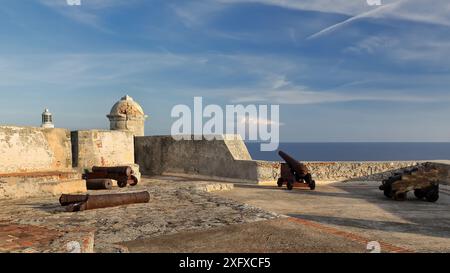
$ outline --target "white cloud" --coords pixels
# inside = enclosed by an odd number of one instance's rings
[[[315,38],[338,29],[348,24],[361,19],[367,18],[390,19],[398,19],[416,22],[434,24],[446,26],[450,26],[450,2],[447,0],[435,0],[431,1],[417,0],[382,0],[382,6],[372,6],[368,5],[366,0],[296,0],[215,0],[221,3],[235,4],[238,3],[257,3],[282,7],[290,9],[314,11],[320,12],[341,14],[351,16],[345,20],[339,22],[311,35],[311,38]]]
[[[284,87],[285,87],[291,84],[292,83],[287,80],[286,76],[282,75],[277,75],[269,77],[269,79],[271,83],[273,89],[278,89]]]
[[[305,10],[332,13],[336,13],[354,16],[365,14],[366,17],[381,17],[379,16],[423,22],[446,25],[450,25],[450,2],[446,0],[435,0],[431,1],[417,0],[381,0],[383,6],[372,6],[368,5],[366,0],[278,0],[215,0],[224,3],[258,3],[277,6],[292,9]],[[370,13],[370,12],[389,5],[392,8],[386,9],[382,12]]]
[[[381,52],[386,52],[386,50],[393,50],[393,48],[399,46],[399,41],[393,37],[385,36],[371,36],[358,42],[354,45],[344,49],[344,53],[367,54],[373,54]]]
[[[310,36],[310,38],[316,38],[331,32],[360,19],[368,18],[387,19],[400,19],[415,22],[440,25],[448,27],[450,26],[450,3],[446,0],[435,0],[431,2],[419,0],[397,0],[391,3],[380,6],[373,10],[363,13],[358,14],[334,25],[328,27]]]
[[[250,117],[238,116],[237,118],[240,124],[252,125],[257,126],[282,126],[285,124],[273,120],[261,118],[262,117]]]
[[[301,86],[292,89],[276,90],[261,90],[257,92],[249,90],[234,90],[235,93],[245,94],[249,94],[248,96],[244,95],[231,100],[235,103],[254,103],[258,102],[276,104],[293,104],[297,105],[331,103],[336,103],[358,101],[374,101],[397,102],[417,102],[424,103],[429,102],[446,101],[450,101],[450,96],[438,97],[432,97],[428,95],[419,96],[397,91],[388,92],[384,90],[377,91],[351,92],[353,93],[338,91],[333,92],[329,91],[313,91]]]
[[[324,12],[331,13],[336,13],[349,15],[353,15],[368,11],[374,8],[367,4],[366,0],[215,0],[222,3],[227,3],[231,4],[236,3],[259,3],[261,4],[277,6],[290,9],[305,10]]]
[[[25,86],[33,86],[47,84],[65,86],[63,87],[83,86],[81,87],[104,85],[114,83],[122,83],[130,80],[130,77],[145,73],[151,74],[152,72],[161,71],[173,68],[182,67],[189,67],[203,64],[205,59],[200,56],[180,55],[169,53],[138,53],[81,54],[32,54],[10,55],[0,55],[0,87]]]

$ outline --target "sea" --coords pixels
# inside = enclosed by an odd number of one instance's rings
[[[440,143],[432,142],[434,143],[390,142],[377,143],[373,142],[368,143],[358,142],[324,143],[280,143],[279,149],[287,153],[298,160],[303,161],[397,161],[420,160],[450,160],[450,142]],[[260,143],[248,142],[246,144],[253,159],[257,160],[278,161],[283,161],[278,155],[277,151],[269,152],[261,152],[260,147]]]

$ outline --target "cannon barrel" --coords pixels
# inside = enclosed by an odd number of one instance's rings
[[[126,193],[117,194],[95,195],[62,195],[60,199],[61,206],[67,206],[66,210],[69,212],[74,212],[81,211],[104,208],[113,207],[131,204],[146,203],[150,202],[150,194],[146,191],[142,192]]]
[[[111,179],[88,179],[86,182],[87,189],[90,190],[101,190],[112,189],[113,183]]]
[[[101,167],[95,166],[92,168],[92,172],[97,173],[101,173],[116,174],[125,176],[130,177],[133,173],[132,168],[128,166],[109,167]]]
[[[70,195],[64,194],[60,197],[59,201],[62,207],[63,206],[67,206],[73,203],[77,203],[86,202],[88,198],[88,195]]]
[[[137,179],[134,175],[128,176],[120,174],[113,173],[97,172],[93,172],[91,173],[87,173],[83,175],[83,179],[89,180],[96,179],[112,179],[117,181],[118,182],[118,186],[122,188],[127,186],[127,184],[134,185],[132,186],[137,185],[139,181]]]
[[[308,174],[309,172],[308,168],[303,164],[293,158],[284,152],[283,151],[279,151],[279,155],[288,165],[290,169],[294,171],[298,174],[303,176]]]

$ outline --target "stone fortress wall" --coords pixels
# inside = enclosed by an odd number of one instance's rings
[[[86,169],[90,171],[93,166],[118,166],[130,164],[134,164],[135,160],[134,155],[134,137],[132,132],[126,131],[89,130],[84,130],[82,131],[75,131],[71,133],[73,166],[82,171]]]
[[[10,126],[0,126],[0,198],[15,198],[32,196],[44,193],[56,194],[86,191],[84,182],[81,178],[81,173],[95,165],[104,166],[133,165],[136,172],[146,175],[172,175],[193,177],[193,178],[255,184],[275,184],[280,172],[280,162],[258,161],[252,159],[243,141],[239,138],[230,140],[226,137],[212,141],[202,140],[198,141],[186,140],[176,141],[170,136],[134,137],[134,133],[127,131],[110,131],[94,130],[70,132],[65,129],[50,129]],[[392,162],[306,162],[317,181],[345,181],[349,180],[372,181],[379,181],[391,175],[396,171],[423,163],[419,161],[394,161]],[[450,165],[446,162],[434,162],[438,166],[450,171]]]
[[[126,131],[103,131],[95,130],[71,132],[65,129],[47,129],[31,127],[0,126],[0,198],[17,198],[34,196],[44,194],[52,194],[86,192],[86,182],[80,178],[83,171],[94,166],[105,166],[132,165],[139,178],[140,176],[139,169],[134,164],[134,137],[132,132]]]
[[[220,140],[184,140],[176,141],[170,136],[151,136],[147,137],[135,137],[135,151],[136,163],[140,165],[141,172],[145,175],[181,175],[202,178],[214,178],[222,180],[251,183],[257,183],[257,181],[272,181],[277,174],[276,172],[277,164],[271,162],[257,161],[252,160],[250,155],[243,141],[238,137],[234,140],[228,140],[225,137]]]
[[[70,131],[63,129],[47,129],[28,127],[4,126],[0,126],[0,174],[6,174],[30,172],[40,172],[54,170],[67,170],[72,168],[72,158],[70,138]]]

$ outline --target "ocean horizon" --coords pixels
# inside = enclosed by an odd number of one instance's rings
[[[441,160],[450,159],[450,142],[337,142],[311,143],[289,142],[280,143],[279,150],[282,150],[298,160],[303,161],[388,161]],[[253,159],[257,160],[278,161],[282,161],[277,151],[269,152],[260,152],[260,143],[252,142],[246,142],[246,145]]]

